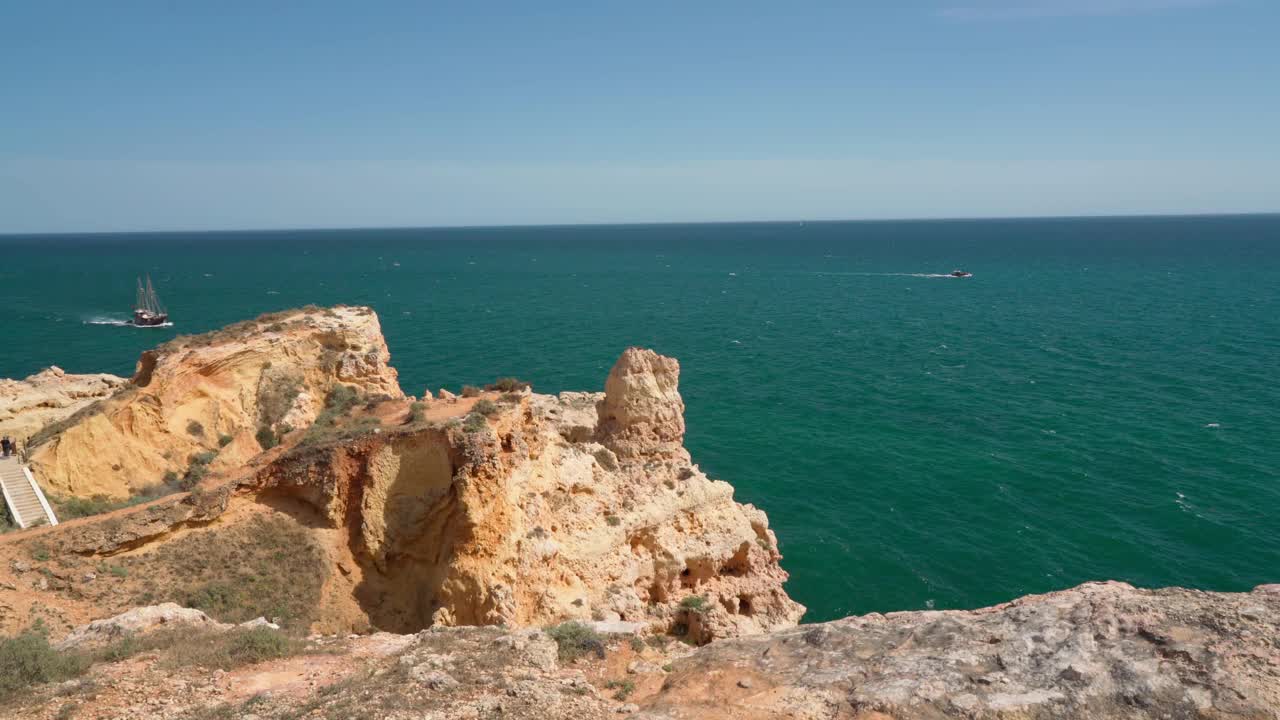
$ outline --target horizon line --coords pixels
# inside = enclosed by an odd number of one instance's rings
[[[956,222],[1066,220],[1109,220],[1172,218],[1230,218],[1280,216],[1280,210],[1224,212],[1123,213],[1107,214],[1047,215],[938,216],[928,217],[755,219],[751,220],[713,220],[618,222],[475,224],[338,226],[302,226],[271,228],[253,227],[210,229],[96,230],[14,232],[0,231],[0,239],[19,237],[116,235],[270,233],[421,230],[428,231],[461,230],[570,228],[645,227],[715,225],[823,224],[907,222]]]

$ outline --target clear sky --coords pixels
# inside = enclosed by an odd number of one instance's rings
[[[645,2],[205,2],[0,0],[0,232],[1045,215],[1280,211],[1280,3],[1275,0],[1005,0]]]

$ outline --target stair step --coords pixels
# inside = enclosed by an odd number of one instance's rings
[[[8,495],[11,513],[20,518],[25,527],[51,524],[49,516],[46,512],[38,494],[18,458],[0,458],[0,485]]]

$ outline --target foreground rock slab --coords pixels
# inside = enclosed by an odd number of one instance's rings
[[[1280,718],[1280,587],[1266,585],[1249,594],[1211,593],[1180,589],[1140,590],[1121,582],[1096,583],[974,611],[907,612],[864,616],[711,644],[675,666],[662,691],[644,704],[649,717],[750,718],[781,717],[916,720],[940,718],[1250,718]]]

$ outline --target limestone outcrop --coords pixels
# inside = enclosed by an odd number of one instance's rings
[[[467,428],[456,421],[391,429],[350,442],[281,456],[243,482],[269,498],[285,495],[310,505],[329,527],[345,528],[355,572],[335,579],[353,586],[344,596],[356,598],[374,627],[403,633],[430,626],[472,624],[540,625],[568,619],[641,622],[656,632],[678,634],[697,642],[795,625],[805,610],[786,595],[777,541],[762,510],[735,502],[731,485],[708,478],[678,445],[682,421],[676,361],[648,351],[628,350],[617,363],[605,393],[513,394],[465,400],[492,403],[493,410],[479,428]],[[599,418],[596,408],[615,410]]]
[[[1038,720],[1088,718],[1280,718],[1280,586],[1263,586],[1250,593],[1213,593],[1181,589],[1141,590],[1121,582],[1093,583],[973,611],[898,612],[857,617],[716,643],[675,664],[659,693],[645,703],[651,718],[680,716],[719,719],[791,717],[899,720],[1033,718]]]
[[[273,314],[200,336],[182,337],[142,354],[130,386],[84,408],[52,431],[33,438],[32,462],[45,489],[60,495],[123,497],[143,488],[186,473],[194,456],[213,452],[213,470],[237,468],[263,450],[257,436],[260,428],[305,427],[320,413],[327,392],[336,385],[348,385],[366,394],[402,397],[376,314],[368,308],[340,307],[326,309],[312,308]]]
[[[279,626],[261,617],[235,625],[218,622],[199,609],[187,608],[171,602],[152,606],[138,607],[112,617],[93,621],[75,629],[54,646],[58,649],[65,650],[71,648],[100,647],[124,638],[140,636],[160,629],[191,628],[202,630],[228,630],[238,627],[244,629],[262,628],[279,631]]]
[[[107,398],[127,384],[127,380],[110,374],[70,374],[55,365],[22,380],[0,379],[0,435],[5,435],[22,444],[43,427],[63,420],[93,402]]]
[[[74,630],[55,646],[61,649],[107,643],[127,636],[144,634],[160,627],[188,627],[211,628],[225,627],[200,610],[182,607],[174,603],[165,603],[160,605],[135,608],[110,618],[93,621]]]

